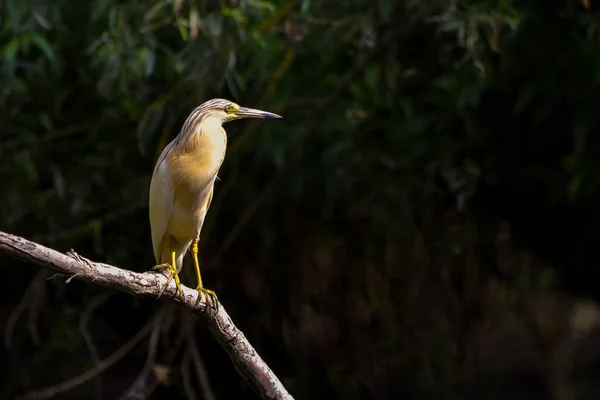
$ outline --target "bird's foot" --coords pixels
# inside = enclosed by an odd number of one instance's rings
[[[198,291],[197,304],[198,304],[202,296],[206,299],[206,309],[210,314],[213,309],[216,313],[218,310],[218,301],[216,293],[214,291],[206,289],[200,286],[195,289]]]
[[[182,298],[184,297],[179,278],[178,273],[175,267],[168,263],[163,263],[165,264],[160,264],[155,266],[151,268],[151,271],[160,271],[166,269],[170,270],[170,274],[165,284],[160,291],[158,297],[160,297],[173,278],[175,278],[175,282],[177,291]]]

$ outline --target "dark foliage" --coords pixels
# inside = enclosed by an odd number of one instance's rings
[[[194,107],[208,98],[223,97],[285,116],[277,125],[244,121],[227,125],[229,150],[202,235],[201,252],[206,285],[216,291],[236,322],[297,399],[494,398],[598,398],[598,343],[593,338],[598,319],[600,212],[600,112],[600,23],[598,5],[588,1],[415,1],[279,2],[236,0],[209,2],[174,0],[141,3],[101,0],[87,2],[3,0],[0,18],[0,177],[2,184],[0,228],[63,251],[72,248],[89,258],[141,271],[153,266],[147,211],[148,188],[154,160]],[[2,257],[4,285],[0,295],[0,326],[5,327],[0,398],[11,398],[30,389],[53,385],[78,375],[109,356],[159,314],[161,330],[155,347],[149,335],[107,371],[58,398],[117,399],[131,386],[151,353],[150,368],[136,391],[150,398],[203,398],[196,360],[202,358],[216,399],[254,398],[202,323],[175,309],[60,278]],[[191,268],[184,268],[184,283],[193,283]]]

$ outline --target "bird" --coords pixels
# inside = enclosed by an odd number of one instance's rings
[[[229,100],[217,98],[205,102],[195,108],[185,120],[179,133],[162,151],[156,162],[151,179],[149,195],[149,212],[153,250],[156,263],[150,271],[160,271],[169,270],[169,277],[159,293],[159,298],[173,278],[176,285],[177,293],[183,297],[179,275],[183,266],[184,255],[191,249],[197,281],[198,301],[204,296],[208,310],[218,310],[218,301],[215,292],[205,288],[202,281],[198,259],[198,245],[203,224],[212,200],[217,175],[224,160],[227,146],[227,136],[222,124],[232,121],[247,118],[278,119],[283,117],[274,113],[243,107]]]

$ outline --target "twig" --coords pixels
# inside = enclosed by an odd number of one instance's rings
[[[22,259],[51,269],[60,273],[72,276],[79,280],[106,286],[134,295],[156,298],[168,278],[163,274],[150,272],[138,273],[101,263],[83,262],[46,247],[17,236],[0,232],[0,250],[16,258]],[[160,299],[175,301],[194,313],[205,317],[210,331],[230,357],[236,368],[258,395],[264,399],[293,399],[278,379],[247,340],[242,332],[236,326],[220,303],[216,314],[207,310],[204,298],[198,299],[198,292],[182,285],[184,297],[180,298],[176,293],[175,283],[171,282]]]
[[[52,398],[58,394],[74,388],[84,383],[98,375],[121,359],[133,349],[149,332],[151,328],[151,322],[148,322],[135,336],[130,339],[120,348],[108,357],[99,363],[93,368],[85,372],[80,375],[56,385],[46,388],[29,392],[17,398],[17,400],[42,400]]]
[[[273,188],[276,188],[282,179],[282,178],[287,175],[281,172],[274,176],[270,181],[253,200],[243,213],[234,227],[229,232],[223,241],[218,251],[206,265],[206,269],[209,270],[220,263],[221,259],[226,251],[230,248],[244,228],[251,222],[252,218],[256,212],[261,207]],[[213,227],[211,225],[204,229],[209,230]],[[229,179],[231,181],[237,179]]]
[[[44,298],[46,286],[45,278],[48,272],[49,271],[44,271],[44,273],[37,276],[34,279],[33,293],[32,298],[28,305],[27,326],[32,341],[36,346],[40,346],[42,342],[40,336],[38,328],[38,314],[42,306],[42,302]]]
[[[184,392],[188,400],[194,400],[198,399],[198,398],[191,382],[191,379],[189,369],[191,362],[191,357],[189,352],[185,352],[181,364],[181,372]]]
[[[194,328],[192,324],[188,324],[188,341],[194,367],[198,381],[202,390],[203,400],[215,400],[216,398],[211,386],[206,367],[201,357],[196,338],[194,335]]]
[[[101,360],[96,347],[92,336],[88,329],[88,324],[94,311],[108,299],[108,296],[102,296],[93,300],[80,319],[79,326],[79,330],[87,346],[93,361],[96,365],[100,364]],[[96,378],[97,392],[97,398],[102,400],[102,381],[101,376],[99,373]]]
[[[194,369],[200,385],[202,392],[204,400],[215,400],[216,398],[212,390],[205,365],[201,358],[195,338],[190,339],[191,352],[195,368]]]
[[[34,293],[47,274],[48,271],[40,270],[31,281],[22,297],[20,301],[11,314],[7,323],[5,330],[5,337],[4,344],[7,349],[11,348],[12,344],[12,340],[15,328],[18,321],[23,312],[25,311],[32,300]],[[35,342],[37,338],[32,336],[32,340]]]
[[[148,348],[148,354],[144,365],[141,372],[132,384],[118,400],[123,400],[134,397],[145,388],[147,379],[150,374],[155,363],[157,350],[161,332],[161,328],[164,318],[164,308],[161,308],[155,315],[153,321],[153,325]],[[142,398],[146,398],[144,395]]]

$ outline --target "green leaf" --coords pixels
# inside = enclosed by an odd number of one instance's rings
[[[20,41],[18,37],[14,38],[8,42],[8,44],[4,46],[3,52],[4,56],[4,62],[7,63],[13,63],[15,60],[19,49],[20,43]]]
[[[59,199],[64,200],[66,197],[66,186],[64,177],[61,172],[56,166],[52,166],[51,169],[55,192]]]
[[[147,57],[145,63],[145,76],[151,76],[154,71],[156,59],[156,55],[155,51],[150,50],[147,55]]]
[[[222,7],[222,12],[223,16],[224,16],[232,18],[237,21],[242,23],[246,23],[247,19],[241,9],[237,8]]]
[[[373,64],[365,73],[365,84],[368,90],[369,90],[373,93],[377,93],[379,88],[379,84],[381,73],[381,68],[379,64]]]
[[[164,112],[165,111],[164,107],[159,107],[158,109],[151,112],[146,113],[142,118],[138,124],[137,129],[138,148],[143,155],[147,154],[148,148],[152,137],[154,137],[160,125],[163,120]]]
[[[306,16],[308,14],[311,4],[311,0],[302,0],[301,9],[300,13],[301,13],[302,16]]]
[[[97,0],[93,2],[90,18],[92,22],[95,22],[106,16],[106,12],[109,8],[111,4],[110,0]]]
[[[114,31],[117,25],[118,9],[118,7],[114,7],[112,8],[111,8],[108,14],[108,23],[109,31]]]
[[[267,1],[259,1],[259,3],[258,3],[260,8],[268,10],[270,13],[274,13],[278,10],[277,9],[276,5],[271,2]]]
[[[150,21],[157,15],[160,10],[169,4],[169,2],[167,1],[159,1],[154,4],[148,11],[144,16],[144,20],[149,21]]]
[[[56,59],[55,53],[52,47],[45,37],[38,34],[33,34],[30,39],[36,46],[46,57],[49,61],[53,62],[57,60]]]
[[[47,113],[45,112],[44,112],[39,115],[39,117],[40,123],[45,130],[49,131],[53,129],[53,125],[51,120]]]
[[[189,33],[187,25],[187,21],[186,21],[182,18],[177,18],[176,21],[176,25],[179,31],[180,35],[184,42],[188,40],[188,35]]]
[[[379,11],[380,15],[383,20],[388,20],[391,18],[394,4],[392,1],[381,1],[380,4]]]
[[[569,183],[567,189],[567,195],[570,201],[575,201],[580,195],[584,180],[583,176],[581,174],[577,174],[579,175],[574,176]]]

